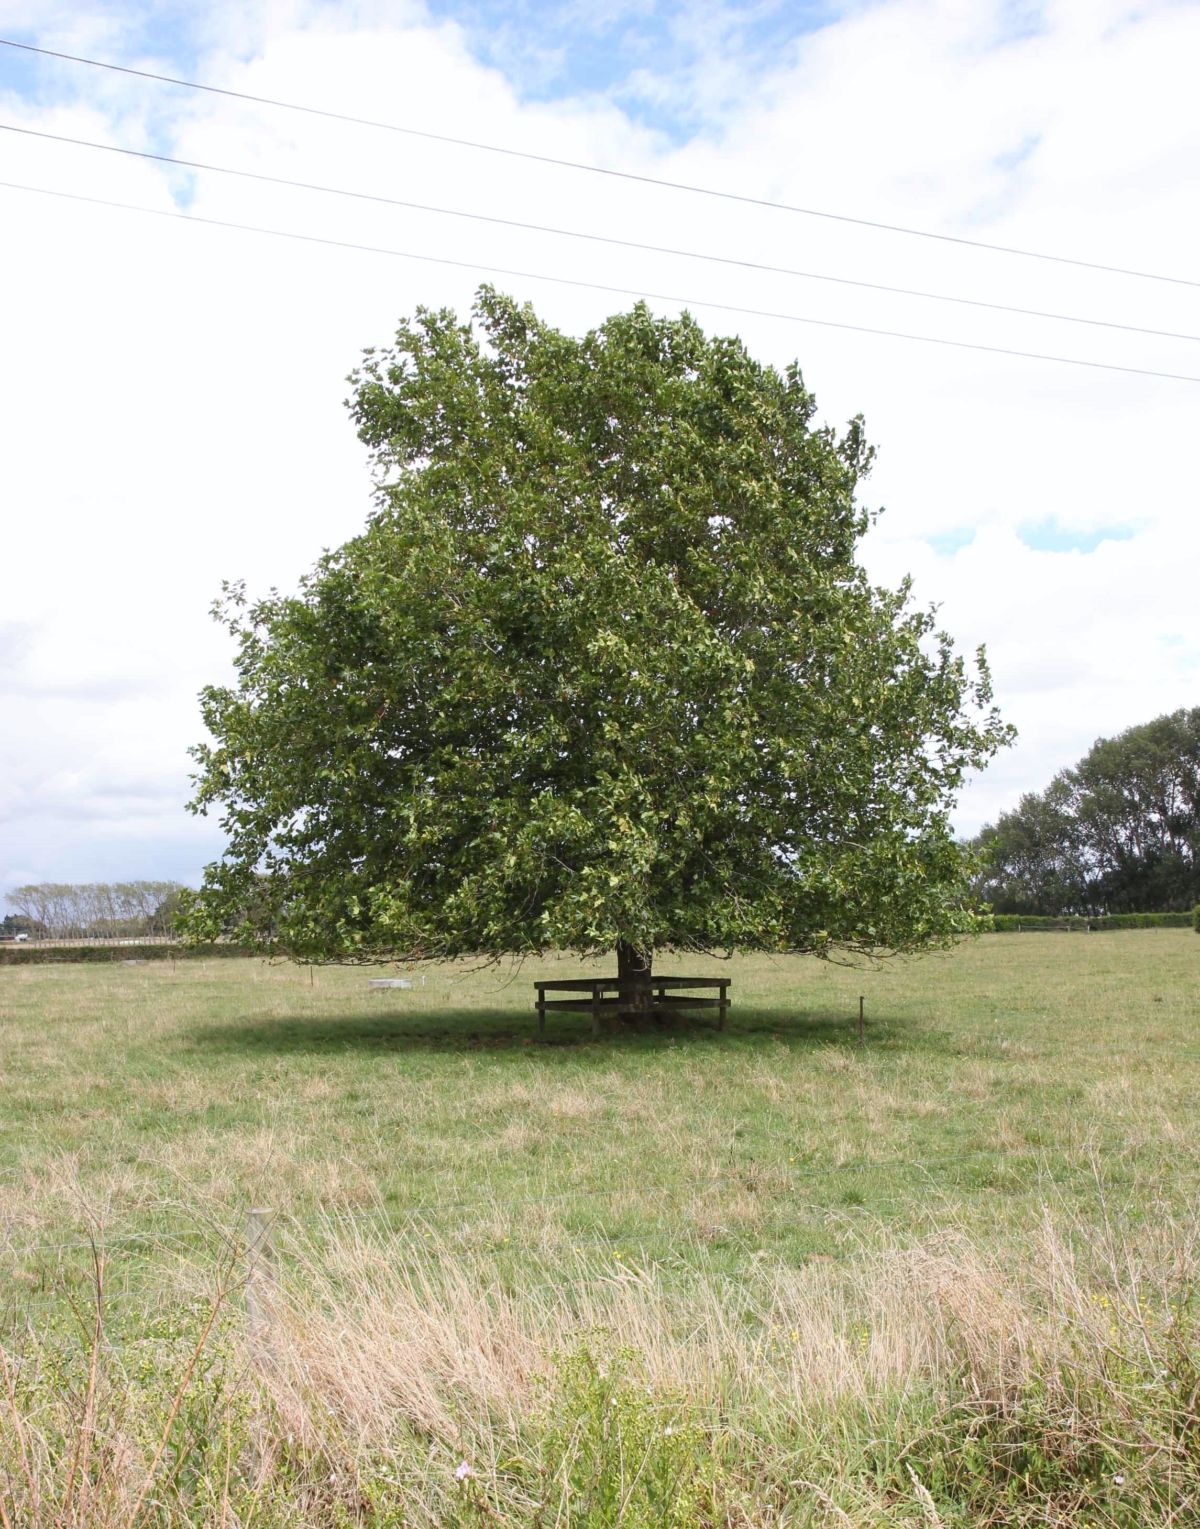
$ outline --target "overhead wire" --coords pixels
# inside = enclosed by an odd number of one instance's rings
[[[465,138],[208,84],[0,37],[0,46],[229,99],[429,141],[659,188],[943,243],[1139,279],[1200,288],[1200,280],[982,240],[733,192],[723,189],[549,155],[477,139]]]
[[[1038,309],[797,269],[678,247],[660,245],[421,202],[386,195],[281,176],[216,163],[185,158],[0,122],[0,131],[175,167],[304,191],[628,249],[738,268],[765,274],[785,276],[1047,320],[1200,343],[1199,335],[1078,315]]]
[[[966,341],[857,324],[656,291],[643,287],[631,287],[379,246],[164,209],[157,209],[30,184],[0,180],[2,188],[144,215],[347,250],[556,285],[747,316],[965,350],[1164,380],[1200,383],[1200,376]]]

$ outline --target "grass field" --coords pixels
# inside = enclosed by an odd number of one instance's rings
[[[0,1209],[7,1414],[0,1412],[0,1474],[12,1524],[611,1524],[1200,1523],[1200,1429],[1192,1278],[1200,1168],[1200,939],[1187,930],[1097,934],[989,936],[948,953],[856,971],[785,958],[736,960],[730,1029],[720,1035],[699,1019],[590,1039],[584,1022],[552,1019],[548,1045],[536,1045],[531,981],[575,963],[527,963],[521,971],[433,968],[407,992],[367,993],[367,973],[233,961],[0,970]],[[269,1320],[269,1365],[247,1340],[238,1239],[247,1205],[274,1209],[279,1273]],[[103,1249],[103,1336],[96,1337],[92,1239]],[[730,970],[715,963],[661,960],[660,970]],[[859,994],[866,998],[866,1045],[855,1041]]]

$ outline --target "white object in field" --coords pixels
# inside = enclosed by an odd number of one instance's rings
[[[368,989],[411,989],[412,985],[411,980],[400,978],[391,978],[387,979],[368,979]]]

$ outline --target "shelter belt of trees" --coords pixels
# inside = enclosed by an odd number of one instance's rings
[[[1059,771],[1045,792],[1025,794],[1016,808],[984,828],[975,843],[987,863],[976,889],[999,912],[1057,915],[1183,911],[1200,902],[1200,708],[1179,710],[1100,741],[1073,767]]]
[[[175,881],[140,880],[118,883],[61,884],[44,883],[21,886],[6,894],[6,902],[13,911],[2,921],[8,934],[26,933],[38,938],[61,939],[95,939],[158,936],[170,933],[183,887]]]

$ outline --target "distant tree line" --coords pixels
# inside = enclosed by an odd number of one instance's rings
[[[8,938],[24,932],[35,938],[58,939],[116,939],[166,935],[171,933],[183,886],[175,881],[142,880],[117,883],[62,884],[46,883],[25,885],[8,892],[5,899],[12,911],[0,924],[0,929]]]
[[[1055,915],[1183,911],[1200,902],[1200,708],[1178,710],[1108,739],[1100,739],[1076,766],[1060,771],[1044,792],[1024,795],[1017,807],[983,829],[973,846],[982,853],[985,867],[974,890],[998,912]]]

